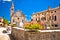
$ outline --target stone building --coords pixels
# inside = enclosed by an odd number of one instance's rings
[[[18,10],[15,12],[14,11],[14,4],[12,3],[10,10],[10,19],[11,17],[10,22],[12,24],[16,24],[16,26],[20,26],[19,25],[20,22],[24,22],[25,21],[25,17],[22,13],[22,12]]]
[[[54,8],[50,8],[50,6],[48,6],[48,10],[43,11],[41,12],[33,13],[31,17],[31,20],[34,21],[40,22],[45,26],[47,26],[52,27],[52,26],[56,27],[60,27],[60,4],[58,7]]]
[[[0,26],[3,26],[3,18],[0,17]]]

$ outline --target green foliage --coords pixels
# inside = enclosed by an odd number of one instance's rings
[[[8,25],[9,24],[8,20],[4,19],[3,18],[3,23]]]
[[[14,27],[16,26],[16,24],[12,24],[9,26]]]
[[[25,25],[25,29],[39,29],[37,30],[42,29],[42,26],[37,23],[32,23],[34,24],[29,24]]]

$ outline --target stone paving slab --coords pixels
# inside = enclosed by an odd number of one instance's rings
[[[10,39],[9,35],[5,34],[0,34],[0,40],[10,40]]]
[[[0,40],[15,40],[12,36],[11,34],[0,34]]]

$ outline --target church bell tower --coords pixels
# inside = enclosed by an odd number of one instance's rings
[[[12,2],[10,9],[10,23],[12,23],[12,17],[14,13],[14,3]]]
[[[10,15],[11,17],[14,13],[14,6],[13,2],[12,2],[10,10]]]

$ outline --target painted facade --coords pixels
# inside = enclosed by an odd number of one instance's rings
[[[45,28],[47,26],[52,27],[52,26],[56,27],[60,27],[60,5],[57,7],[52,9],[52,7],[51,9],[49,5],[48,10],[43,11],[41,12],[37,12],[32,14],[31,19],[33,21],[41,22],[44,26]]]

